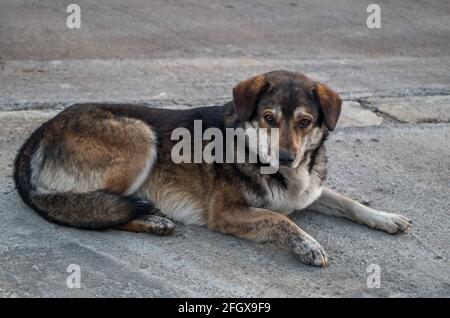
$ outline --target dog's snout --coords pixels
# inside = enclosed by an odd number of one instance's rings
[[[292,153],[285,150],[280,150],[279,153],[279,161],[280,165],[283,165],[288,166],[292,164],[295,158],[295,157]]]

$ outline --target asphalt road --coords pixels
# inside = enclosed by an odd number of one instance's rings
[[[225,1],[217,0],[198,1],[158,0],[130,0],[125,3],[119,0],[75,1],[39,0],[3,0],[0,5],[0,45],[3,59],[90,59],[171,58],[214,57],[252,57],[309,59],[314,58],[376,58],[398,56],[431,57],[447,55],[450,50],[449,37],[449,4],[447,0],[425,1],[377,1],[381,9],[381,29],[368,29],[366,25],[366,7],[374,1],[347,0],[343,1],[323,0],[318,1],[276,0]],[[66,28],[66,6],[70,3],[78,3],[81,8],[81,30]]]
[[[298,296],[373,297],[450,296],[449,240],[450,170],[450,125],[448,117],[450,105],[450,3],[446,1],[380,1],[382,29],[366,28],[368,1],[191,1],[77,1],[81,8],[81,30],[66,29],[66,2],[2,0],[0,7],[0,297],[29,296],[90,296],[245,296],[294,297]],[[344,220],[302,211],[294,214],[293,219],[324,246],[330,257],[330,266],[325,269],[312,268],[301,264],[295,257],[270,245],[256,245],[243,240],[210,232],[204,228],[179,225],[174,237],[161,237],[115,231],[97,232],[76,230],[47,223],[25,206],[17,196],[11,177],[13,160],[17,149],[31,131],[41,123],[74,102],[137,102],[153,107],[188,107],[220,104],[230,99],[232,86],[251,75],[279,68],[300,71],[329,84],[346,99],[343,122],[329,140],[329,185],[376,208],[405,215],[413,220],[413,229],[404,235],[392,236]],[[78,264],[81,269],[81,288],[69,289],[66,284],[68,264]],[[369,264],[378,264],[381,270],[381,288],[370,288],[366,285]]]

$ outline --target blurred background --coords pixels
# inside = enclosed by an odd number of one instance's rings
[[[327,82],[347,97],[387,96],[449,93],[450,5],[447,0],[425,1],[379,1],[381,29],[368,29],[366,22],[371,13],[366,12],[370,2],[355,0],[336,1],[330,0],[311,1],[267,0],[233,1],[207,0],[199,1],[118,0],[76,1],[80,8],[81,29],[69,29],[66,24],[69,14],[66,10],[71,1],[39,0],[3,0],[0,4],[0,61],[22,61],[4,66],[1,101],[3,105],[14,103],[70,103],[76,101],[137,101],[178,102],[188,104],[199,104],[219,102],[230,97],[230,88],[238,81],[260,72],[281,68],[306,72],[311,76]]]

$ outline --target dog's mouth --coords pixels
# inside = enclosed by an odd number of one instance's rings
[[[277,167],[292,168],[296,168],[301,160],[303,158],[298,158],[299,156],[293,159],[287,160],[285,160],[277,158],[265,157],[263,161],[258,154],[257,158],[258,162],[257,163],[259,166],[266,167],[272,166]]]
[[[287,161],[283,160],[279,160],[279,166],[282,167],[292,167],[292,166],[294,162],[294,160],[289,160]]]
[[[258,165],[264,167],[271,167],[269,166],[288,168],[295,168],[295,164],[296,160],[290,161],[272,160],[274,161],[266,162],[258,161]]]
[[[280,159],[279,166],[281,167],[290,168],[294,169],[298,167],[301,162],[303,161],[304,157],[304,155],[297,154],[293,160],[291,160],[284,162],[281,160]]]

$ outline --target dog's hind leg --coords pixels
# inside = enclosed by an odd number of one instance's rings
[[[59,224],[81,228],[96,230],[115,228],[143,215],[151,214],[153,207],[151,203],[139,200],[135,195],[151,173],[153,166],[157,159],[157,136],[153,128],[141,120],[119,116],[93,105],[76,105],[69,108],[39,128],[23,146],[16,160],[14,176],[19,193],[25,202],[45,218]]]
[[[117,227],[115,229],[134,232],[142,232],[154,234],[163,236],[164,235],[169,235],[173,233],[175,228],[175,224],[170,220],[158,215],[153,214],[151,215],[144,215],[127,223]]]
[[[326,214],[340,217],[344,217],[359,223],[364,224],[372,228],[382,230],[392,234],[404,232],[411,227],[411,221],[401,215],[379,211],[373,209],[365,206],[339,193],[335,192],[328,188],[324,188],[321,197],[306,209]]]

